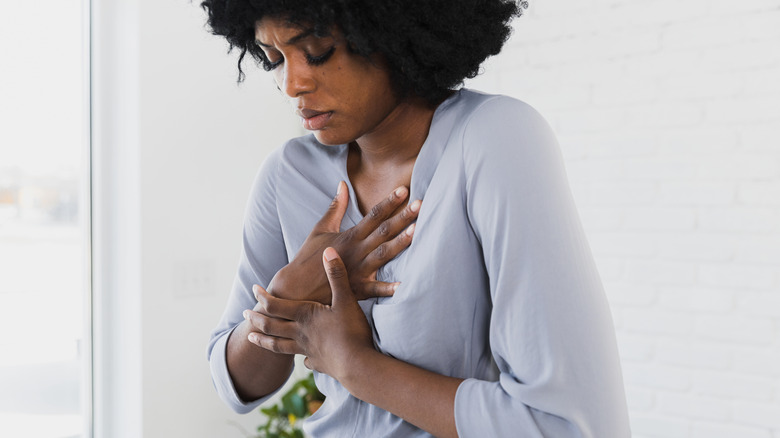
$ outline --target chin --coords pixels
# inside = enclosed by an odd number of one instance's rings
[[[326,130],[320,130],[318,131],[314,131],[313,133],[316,139],[322,144],[328,146],[335,146],[349,143],[355,140],[343,135],[338,135],[337,133]]]

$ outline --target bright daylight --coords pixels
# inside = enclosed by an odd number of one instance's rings
[[[0,73],[0,178],[0,437],[83,437],[86,420],[84,394],[87,358],[85,348],[88,258],[86,242],[87,230],[83,195],[89,174],[85,138],[84,25],[80,0],[46,0],[33,2],[5,2],[3,8],[4,21],[0,31],[0,52],[3,58]],[[30,20],[45,32],[29,32]]]

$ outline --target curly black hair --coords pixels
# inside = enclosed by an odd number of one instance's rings
[[[439,101],[467,78],[473,78],[478,74],[480,64],[489,56],[498,54],[511,32],[509,22],[528,6],[527,1],[499,0],[318,0],[205,0],[200,5],[208,14],[208,23],[213,34],[226,37],[231,49],[240,49],[238,65],[240,83],[244,78],[242,62],[247,52],[267,70],[270,66],[263,52],[255,43],[255,23],[267,16],[283,19],[294,25],[313,30],[316,35],[328,35],[334,25],[342,32],[351,51],[367,57],[376,54],[382,55],[386,61],[394,91],[401,96],[417,95],[432,103]]]

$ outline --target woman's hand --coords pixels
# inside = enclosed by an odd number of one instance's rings
[[[397,284],[376,281],[377,270],[407,247],[411,242],[414,229],[412,222],[416,219],[420,206],[419,200],[407,206],[398,214],[390,216],[408,196],[408,188],[400,187],[384,200],[373,207],[360,223],[341,233],[340,226],[349,201],[345,182],[341,181],[335,197],[324,215],[311,232],[293,260],[276,274],[268,288],[268,292],[277,297],[294,300],[315,301],[328,305],[332,297],[320,259],[325,248],[332,247],[339,253],[349,273],[350,285],[358,300],[374,297],[392,296]]]
[[[363,352],[374,351],[373,341],[369,325],[351,289],[346,267],[335,249],[328,247],[323,253],[322,262],[326,271],[329,288],[332,292],[332,305],[326,305],[318,302],[288,300],[272,296],[260,286],[253,287],[259,304],[254,309],[245,311],[244,316],[255,330],[247,336],[249,341],[267,350],[281,354],[301,354],[307,357],[305,363],[307,367],[329,375],[339,380],[349,375],[351,360]]]
[[[322,260],[332,294],[332,305],[281,299],[269,294],[259,286],[254,286],[258,303],[254,310],[245,311],[244,316],[252,328],[247,340],[263,349],[280,354],[301,354],[306,356],[304,363],[307,367],[335,378],[355,397],[392,413],[436,436],[457,437],[454,413],[455,396],[462,379],[437,374],[383,354],[375,349],[370,327],[363,312],[351,290],[346,267],[333,248],[326,248]]]

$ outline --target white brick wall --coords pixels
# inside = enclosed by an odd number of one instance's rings
[[[515,22],[516,32],[501,55],[488,61],[483,74],[466,86],[521,98],[539,109],[555,129],[565,157],[570,181],[614,313],[634,437],[729,438],[780,438],[780,0],[658,0],[651,2],[620,0],[532,0],[527,14]]]

